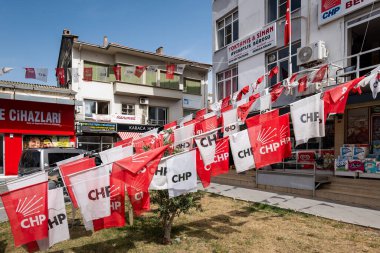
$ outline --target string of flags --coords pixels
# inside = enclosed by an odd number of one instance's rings
[[[373,91],[378,90],[380,65],[367,76],[360,77],[327,90],[307,97],[290,104],[290,113],[280,115],[279,108],[272,110],[271,105],[278,95],[280,85],[267,92],[252,95],[249,86],[239,91],[234,100],[230,98],[219,101],[219,106],[214,105],[215,110],[201,109],[194,115],[166,124],[161,132],[155,130],[143,134],[137,139],[129,138],[116,143],[114,148],[98,153],[103,164],[96,166],[94,157],[77,156],[57,163],[57,167],[72,203],[75,208],[79,208],[86,229],[92,231],[125,226],[125,198],[127,194],[135,215],[140,215],[150,209],[150,191],[163,190],[168,191],[170,199],[196,191],[198,177],[204,187],[208,187],[212,177],[229,172],[231,153],[237,173],[253,169],[259,169],[269,165],[279,163],[291,156],[293,146],[291,141],[290,120],[292,124],[296,146],[305,143],[311,138],[324,137],[326,118],[331,114],[340,114],[344,112],[349,93],[369,84]],[[65,209],[63,188],[49,190],[47,173],[43,172],[18,179],[7,184],[8,191],[0,195],[11,226],[15,246],[24,246],[31,252],[38,250],[46,250],[56,243],[71,238]],[[250,111],[261,110],[261,114],[247,118]],[[313,78],[321,81],[322,71],[318,70]],[[246,125],[248,129],[240,130],[242,124]],[[164,157],[165,152],[170,155]]]

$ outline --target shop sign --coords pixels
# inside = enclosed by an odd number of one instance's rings
[[[108,123],[90,122],[80,122],[79,126],[80,128],[78,129],[82,132],[86,132],[105,133],[113,133],[117,132],[116,129],[116,124],[112,123]]]
[[[228,60],[228,64],[230,65],[255,55],[275,46],[276,46],[277,42],[276,37],[276,23],[267,26],[245,37],[244,38],[230,44],[227,48]]]
[[[121,131],[126,132],[146,132],[151,130],[155,128],[157,128],[157,126],[149,125],[144,125],[130,124],[126,125],[122,124],[119,124],[118,127],[118,131],[121,132]]]
[[[69,135],[73,134],[74,130],[74,106],[70,105],[43,103],[27,101],[0,99],[0,132],[19,133],[33,133],[49,131],[52,132],[56,131],[61,133],[65,132]]]
[[[320,0],[319,9],[318,14],[319,12],[319,25],[322,25],[329,22],[348,14],[356,10],[364,7],[372,3],[374,1],[372,0]]]
[[[141,123],[141,118],[140,116],[132,115],[114,114],[111,117],[111,121],[115,123],[133,124],[137,124]]]
[[[29,148],[45,148],[60,147],[64,148],[75,147],[74,142],[70,143],[70,137],[68,136],[45,136],[37,135],[39,136],[31,135],[24,135],[23,138],[23,147],[24,149]]]

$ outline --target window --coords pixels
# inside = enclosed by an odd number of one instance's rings
[[[54,166],[57,162],[62,161],[66,159],[68,159],[72,157],[80,155],[80,153],[48,153],[48,162],[49,166]]]
[[[287,46],[276,51],[267,54],[267,71],[269,71],[276,66],[280,67],[279,68],[279,71],[277,75],[269,80],[269,78],[267,79],[268,87],[272,86],[277,83],[287,78],[288,77],[289,55],[289,49]],[[301,46],[301,42],[296,42],[292,44],[292,73],[294,73],[299,71],[299,67],[297,65],[297,49]]]
[[[286,4],[287,0],[268,0],[267,3],[267,22],[269,23],[276,20],[284,17],[286,13]],[[301,7],[301,0],[292,0],[291,3],[291,11],[293,11]]]
[[[122,114],[125,115],[135,115],[135,105],[133,104],[122,104]]]
[[[174,78],[172,79],[167,79],[166,76],[166,71],[161,70],[160,73],[160,87],[165,88],[171,89],[175,89],[178,90],[179,88],[180,79],[180,75],[178,74],[174,74]]]
[[[237,10],[230,14],[228,15],[221,19],[220,19],[216,22],[217,32],[218,45],[218,49],[220,49],[234,41],[238,40],[239,36],[239,25],[238,16],[238,12]]]
[[[347,110],[346,135],[346,143],[349,144],[368,144],[369,142],[369,111],[367,106],[363,108],[351,109]]]
[[[165,125],[167,122],[167,108],[161,107],[149,107],[149,123],[153,125]]]
[[[238,69],[239,68],[235,67],[225,71],[217,73],[217,86],[218,100],[222,99],[225,97],[229,96],[233,93],[237,91],[238,91]]]
[[[85,116],[91,118],[92,116],[92,114],[99,114],[108,115],[109,113],[109,102],[101,101],[88,100],[84,100],[85,108]]]
[[[185,79],[184,82],[184,92],[189,94],[200,95],[201,95],[201,81],[199,80]]]

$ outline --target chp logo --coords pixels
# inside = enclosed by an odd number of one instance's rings
[[[228,149],[226,153],[226,149],[225,147],[228,141],[227,139],[223,139],[222,141],[217,142],[214,159],[214,164],[217,163],[224,162],[222,161],[227,161],[229,158],[229,154]],[[204,168],[206,171],[210,171],[213,163],[206,166],[204,166]],[[201,156],[200,159],[202,159]]]
[[[257,142],[261,143],[261,147],[259,149],[260,154],[264,155],[269,153],[276,152],[280,147],[281,146],[279,142],[275,142],[276,136],[277,138],[277,128],[267,127],[269,128],[265,128],[260,131],[257,137]]]
[[[322,0],[321,3],[321,7],[322,19],[327,19],[335,15],[339,12],[341,11],[341,0]]]
[[[27,229],[42,225],[46,218],[45,214],[42,214],[43,210],[45,207],[44,201],[46,201],[43,196],[39,197],[35,194],[29,201],[27,197],[18,200],[18,204],[16,209],[16,213],[22,216],[21,224],[20,224],[22,228]]]

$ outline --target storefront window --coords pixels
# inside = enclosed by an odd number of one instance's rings
[[[369,114],[368,107],[364,107],[366,108],[360,108],[347,110],[347,122],[346,127],[347,125],[346,134],[346,143],[349,144],[368,144],[369,142]]]
[[[4,174],[4,149],[3,151],[4,147],[4,139],[2,135],[0,135],[0,175]]]
[[[30,135],[24,135],[23,138],[23,149],[32,148],[45,148],[60,147],[65,148],[72,147],[71,143],[70,142],[70,138],[67,136],[46,136],[36,135],[38,136]]]

